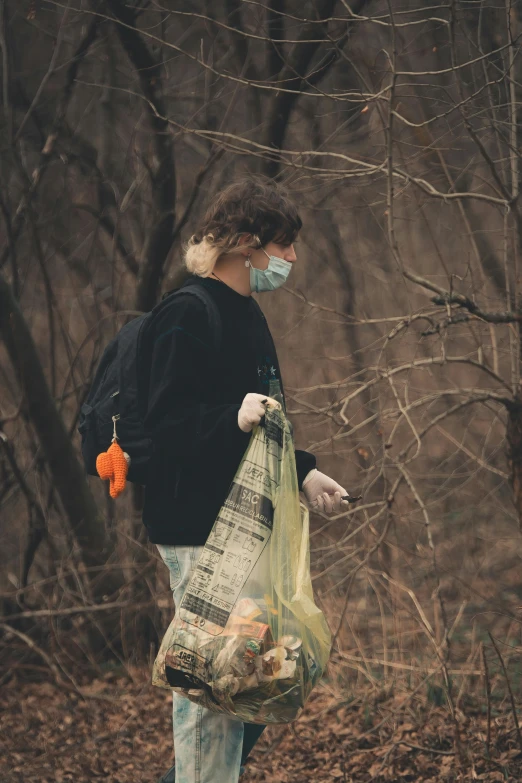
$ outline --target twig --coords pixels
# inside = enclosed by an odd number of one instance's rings
[[[99,17],[95,17],[89,26],[84,37],[71,59],[67,72],[65,85],[55,113],[52,125],[41,150],[39,163],[32,172],[30,185],[26,193],[22,197],[16,210],[12,224],[13,244],[18,237],[23,226],[26,213],[28,209],[52,157],[58,136],[72,96],[78,70],[97,35],[99,27],[102,21]],[[0,269],[4,266],[10,250],[9,243],[0,256]],[[65,10],[70,6],[64,5]]]
[[[136,603],[132,601],[126,602],[114,602],[84,606],[71,607],[62,609],[52,609],[30,610],[15,614],[9,615],[8,619],[10,620],[33,617],[48,617],[67,616],[71,615],[131,608],[136,610],[152,606],[156,604],[156,600],[148,600],[150,601]]]
[[[410,743],[403,740],[399,740],[401,741],[396,744],[401,745],[401,744],[413,749],[419,750],[425,752],[437,754],[447,756],[454,756],[456,751],[447,751],[425,747]]]
[[[490,631],[488,631],[488,634],[498,657],[502,667],[506,682],[511,704],[512,712],[514,720],[518,743],[522,752],[522,735],[520,729],[515,701],[514,698],[506,667],[502,655]]]
[[[454,304],[464,308],[477,317],[485,321],[492,323],[518,323],[522,322],[522,315],[510,311],[502,312],[487,312],[483,311],[468,297],[464,295],[456,293],[451,293],[448,291],[405,268],[403,271],[404,276],[411,281],[437,294],[431,301],[442,306]]]
[[[10,633],[19,638],[32,650],[34,651],[42,658],[53,674],[57,682],[64,684],[64,680],[61,673],[56,665],[47,654],[47,653],[38,646],[28,635],[4,622],[0,622],[0,628],[4,630],[6,633]]]
[[[0,422],[0,445],[3,449],[14,477],[20,489],[26,500],[29,514],[29,535],[23,559],[22,576],[22,586],[26,585],[29,571],[36,552],[47,530],[46,520],[43,511],[25,477],[24,472],[18,464],[14,449],[7,436],[2,429],[2,422]]]
[[[486,746],[488,758],[490,754],[491,730],[491,687],[489,671],[486,654],[485,646],[481,643],[482,647],[481,651],[484,668],[485,685],[487,701],[487,723]]]

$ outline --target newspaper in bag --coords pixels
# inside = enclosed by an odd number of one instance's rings
[[[153,685],[172,688],[196,703],[250,723],[288,723],[298,717],[312,689],[326,669],[332,640],[324,616],[314,603],[309,567],[308,510],[300,503],[291,428],[282,410],[268,409],[262,426],[255,427],[249,445],[171,624],[164,637],[153,668]]]

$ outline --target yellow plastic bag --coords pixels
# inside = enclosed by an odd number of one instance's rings
[[[164,637],[153,668],[153,685],[174,689],[196,703],[250,723],[289,723],[298,717],[312,689],[324,672],[329,658],[331,638],[324,616],[314,603],[309,566],[309,535],[308,510],[300,503],[291,427],[282,410],[267,410],[263,426],[255,428],[249,445],[172,622]]]

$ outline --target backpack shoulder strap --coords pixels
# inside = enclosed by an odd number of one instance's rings
[[[148,327],[152,324],[155,316],[159,311],[171,306],[175,306],[176,294],[180,293],[189,294],[197,298],[204,304],[209,320],[209,326],[212,337],[212,345],[214,352],[214,357],[217,357],[222,344],[222,326],[221,317],[216,302],[210,293],[202,285],[187,285],[164,294],[160,302],[148,315],[150,316]]]
[[[146,349],[149,331],[152,325],[155,316],[160,309],[162,310],[166,307],[175,306],[175,296],[181,289],[176,289],[165,294],[155,308],[145,316],[143,327],[139,332],[136,363],[138,379],[137,388],[138,405],[141,415],[145,415],[145,402],[147,398],[147,387],[150,367],[149,366],[150,356]],[[222,343],[222,326],[221,317],[217,306],[212,296],[201,286],[194,285],[183,287],[183,293],[189,293],[199,299],[205,306],[208,316],[214,349],[213,360],[217,362],[219,353]]]
[[[222,343],[222,326],[220,313],[213,297],[204,287],[197,285],[191,286],[187,286],[182,289],[184,293],[188,293],[196,297],[205,305],[208,315],[210,328],[213,341],[214,357],[219,353]]]

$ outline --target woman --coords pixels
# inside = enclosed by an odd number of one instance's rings
[[[296,259],[293,245],[302,225],[297,209],[284,192],[273,183],[251,178],[230,185],[214,199],[197,233],[189,241],[184,262],[192,276],[176,294],[174,305],[161,311],[153,321],[149,341],[150,380],[145,424],[153,441],[151,468],[146,490],[143,518],[149,535],[169,569],[175,604],[179,603],[249,441],[252,428],[261,422],[270,393],[283,392],[275,347],[265,319],[251,293],[271,291],[284,284]],[[264,728],[213,713],[173,693],[173,722],[176,765],[161,779],[164,783],[237,783],[241,765]],[[295,451],[299,485],[310,505],[327,513],[340,512],[346,490],[316,468],[315,456],[303,451]],[[193,286],[201,286],[211,298],[211,309],[203,297],[195,296]]]

